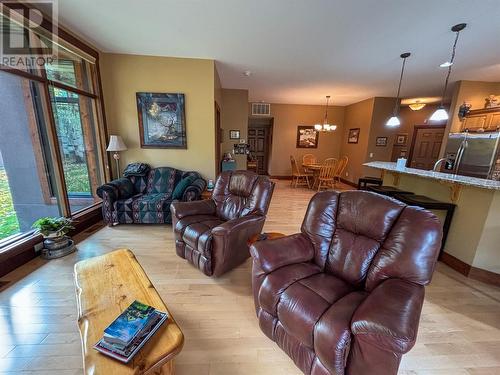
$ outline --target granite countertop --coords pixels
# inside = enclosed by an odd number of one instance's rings
[[[465,176],[431,171],[412,168],[396,169],[396,162],[385,162],[376,161],[363,164],[363,165],[368,167],[405,174],[431,179],[464,185],[493,190],[500,190],[500,181],[491,180]]]

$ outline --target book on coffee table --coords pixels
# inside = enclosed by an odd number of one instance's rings
[[[94,346],[95,349],[102,353],[125,363],[129,362],[139,350],[157,330],[168,317],[167,313],[159,311],[138,301],[134,301],[123,313],[104,330],[104,335]]]

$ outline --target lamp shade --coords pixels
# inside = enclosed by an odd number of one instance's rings
[[[400,124],[400,121],[398,117],[396,116],[391,116],[386,123],[386,126],[392,127],[401,125]]]
[[[111,135],[110,138],[108,146],[106,151],[114,151],[112,152],[119,151],[123,151],[127,150],[127,147],[120,136],[116,135]]]
[[[440,107],[433,113],[429,119],[431,121],[441,121],[448,120],[449,117],[447,111],[442,107]]]

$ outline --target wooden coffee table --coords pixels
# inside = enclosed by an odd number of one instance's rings
[[[75,266],[75,278],[78,309],[78,322],[82,343],[84,370],[84,374],[158,374],[167,375],[174,374],[173,358],[181,351],[184,341],[184,337],[182,332],[132,252],[127,249],[119,249],[104,255],[78,262]],[[169,318],[140,350],[128,364],[122,363],[96,351],[92,346],[102,337],[104,329],[126,308],[135,300],[150,305],[169,314]]]

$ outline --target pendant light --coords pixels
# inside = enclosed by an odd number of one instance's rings
[[[447,73],[444,87],[441,100],[440,105],[437,110],[433,113],[429,119],[431,121],[441,121],[448,120],[449,116],[447,111],[444,108],[443,102],[446,95],[447,88],[455,57],[457,44],[460,32],[466,27],[467,23],[463,23],[455,25],[450,30],[456,33],[455,40],[452,49],[451,59],[439,66],[447,68]]]
[[[400,101],[399,102],[400,92],[401,86],[404,73],[404,71],[406,60],[411,54],[412,53],[407,52],[400,55],[400,56],[403,60],[402,66],[399,83],[397,93],[396,102],[394,107],[393,114],[388,120],[385,125],[391,127],[399,126],[401,123],[399,117],[398,118],[399,113]]]
[[[325,132],[333,131],[337,129],[337,125],[332,124],[329,124],[328,119],[328,107],[330,96],[328,96],[330,95],[326,96],[326,101],[325,116],[322,124],[315,124],[314,126],[315,130]]]

